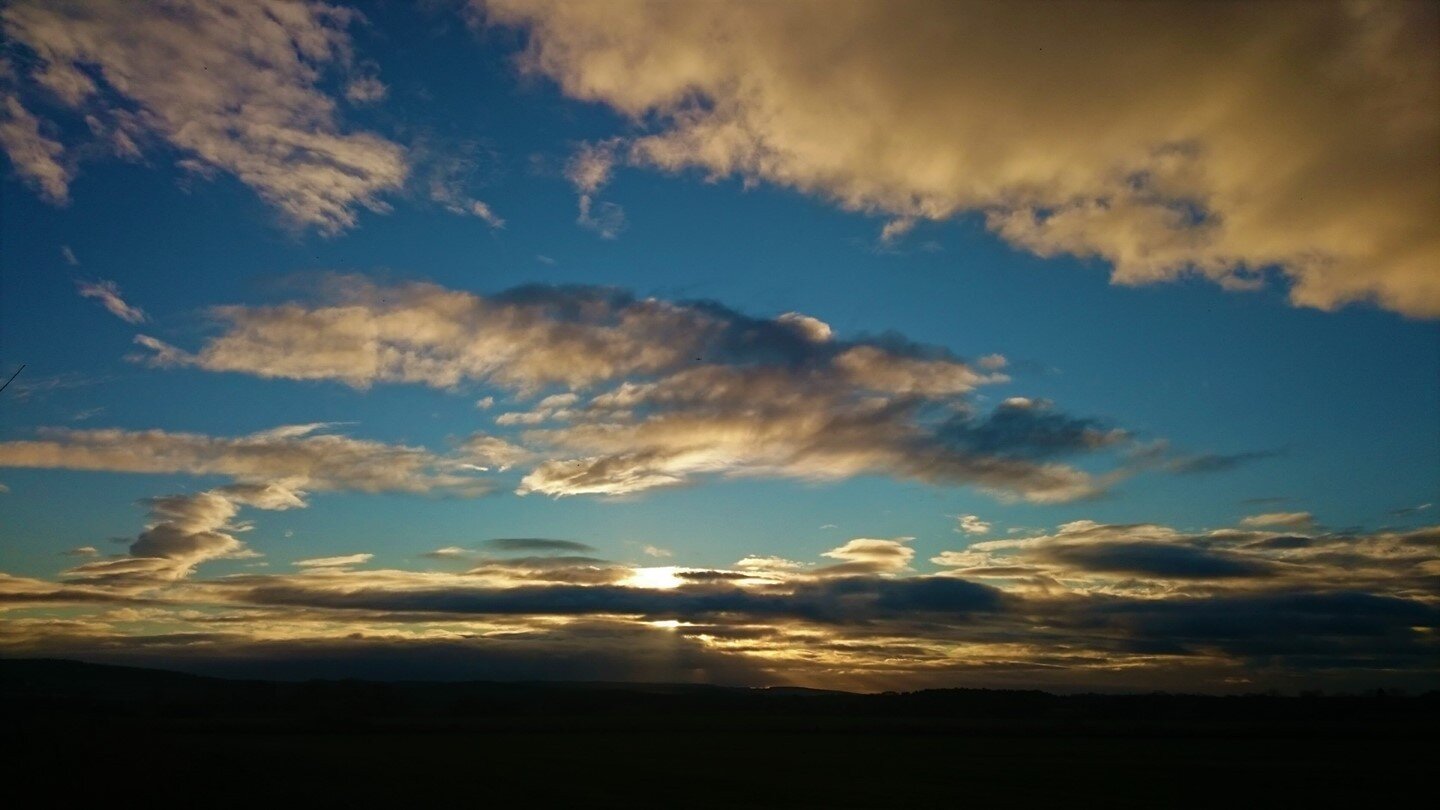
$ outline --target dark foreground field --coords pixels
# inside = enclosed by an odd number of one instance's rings
[[[405,805],[744,807],[900,807],[1071,804],[1132,807],[1377,805],[1432,795],[1440,696],[1311,697],[1055,696],[1037,692],[952,690],[876,695],[676,686],[229,681],[160,672],[52,661],[0,661],[0,713],[3,717],[5,792],[40,798],[23,806],[90,806],[102,802],[208,806]]]

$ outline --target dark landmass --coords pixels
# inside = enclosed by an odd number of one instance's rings
[[[315,681],[297,682],[237,680],[55,660],[0,660],[0,709],[8,789],[47,798],[35,806],[82,806],[123,794],[162,806],[183,803],[232,806],[260,801],[330,805],[433,804],[460,800],[504,804],[676,807],[913,807],[1101,801],[1109,806],[1154,807],[1276,804],[1334,806],[1429,794],[1440,731],[1440,693],[1319,696],[1055,695],[1037,691],[956,689],[877,694],[665,684]]]

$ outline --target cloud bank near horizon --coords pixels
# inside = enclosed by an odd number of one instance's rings
[[[82,563],[58,582],[0,575],[0,608],[10,616],[0,633],[0,650],[16,655],[64,655],[134,664],[157,661],[209,670],[262,659],[282,671],[321,672],[325,661],[348,660],[380,675],[405,672],[433,677],[504,677],[520,656],[532,677],[567,679],[595,672],[564,663],[592,657],[630,680],[687,680],[865,689],[965,684],[1200,689],[1215,691],[1301,684],[1354,690],[1379,683],[1415,685],[1432,680],[1440,615],[1440,527],[1341,533],[1285,533],[1243,528],[1188,532],[1157,524],[1113,525],[1077,520],[1046,534],[980,542],[933,557],[940,573],[917,572],[912,538],[853,538],[821,555],[834,565],[749,557],[726,569],[646,566],[575,555],[576,542],[529,540],[485,544],[494,551],[435,555],[436,569],[376,568],[372,552],[294,560],[295,574],[237,574],[216,578],[92,576],[97,566],[136,565],[126,557]],[[170,542],[187,519],[207,538],[233,514],[233,507],[206,494],[152,501],[154,520],[135,548]],[[285,508],[294,504],[253,491],[225,493],[262,508]],[[655,648],[670,649],[682,665],[656,668]],[[61,623],[46,612],[82,612]]]

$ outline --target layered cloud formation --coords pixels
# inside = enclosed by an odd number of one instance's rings
[[[255,548],[244,540],[255,514],[310,507],[311,494],[346,491],[477,496],[506,484],[522,494],[616,496],[722,476],[771,476],[821,481],[868,475],[983,488],[1003,497],[1047,503],[1094,496],[1124,475],[1145,470],[1196,472],[1233,468],[1244,457],[1185,456],[1098,419],[1070,415],[1041,399],[1013,395],[989,406],[980,391],[1009,383],[1006,358],[992,353],[972,360],[892,334],[849,338],[802,312],[755,318],[713,302],[642,298],[610,288],[530,286],[487,296],[417,282],[385,286],[358,277],[326,276],[301,301],[212,309],[216,331],[192,351],[140,334],[137,361],[167,369],[231,373],[351,387],[414,385],[481,401],[486,430],[456,437],[444,452],[341,435],[331,423],[289,425],[235,437],[161,431],[43,429],[33,438],[0,442],[0,467],[220,476],[225,483],[143,501],[150,517],[122,554],[76,548],[56,580],[0,575],[0,606],[16,616],[0,633],[0,651],[136,662],[266,661],[316,667],[316,649],[337,660],[387,661],[411,674],[440,674],[460,665],[553,678],[595,671],[542,663],[558,649],[633,677],[874,688],[965,683],[1207,688],[1244,679],[1348,685],[1379,676],[1406,685],[1430,676],[1437,605],[1437,531],[1324,533],[1307,512],[1271,512],[1244,518],[1240,528],[1190,533],[1159,525],[1065,524],[1051,534],[1015,535],[922,554],[916,537],[853,537],[807,561],[758,553],[721,568],[692,567],[668,550],[636,543],[637,557],[666,557],[664,566],[611,559],[594,544],[543,537],[508,537],[450,545],[414,557],[428,568],[388,567],[384,549],[347,548],[317,558],[272,542]],[[204,572],[263,552],[291,556],[289,573]],[[994,537],[996,524],[968,513],[955,518],[958,533]],[[49,610],[86,614],[63,621]]]
[[[1136,596],[1212,595],[1277,590],[1314,592],[1338,590],[1414,599],[1434,604],[1440,591],[1440,531],[1432,527],[1409,531],[1317,533],[1308,520],[1300,531],[1260,530],[1248,518],[1240,528],[1188,533],[1157,524],[1108,525],[1085,520],[1067,523],[1052,534],[973,543],[964,551],[946,552],[931,560],[961,577],[1006,581],[1013,587],[1033,588],[1041,592],[1109,593]]]
[[[916,573],[914,539],[854,538],[824,554],[830,565],[749,558],[728,569],[648,568],[578,554],[584,544],[535,538],[492,541],[434,556],[444,568],[418,571],[370,567],[370,553],[296,561],[299,573],[234,575],[213,580],[155,580],[143,591],[120,575],[131,569],[237,550],[223,530],[239,502],[275,509],[290,503],[275,493],[215,491],[188,498],[155,499],[151,525],[131,550],[152,556],[88,562],[69,572],[69,584],[0,576],[0,608],[17,612],[0,633],[0,648],[11,654],[67,654],[114,661],[146,661],[150,655],[212,668],[223,661],[262,659],[277,666],[319,667],[312,645],[341,660],[361,659],[384,670],[447,676],[460,672],[505,673],[518,650],[633,664],[626,676],[864,688],[967,683],[1208,689],[1302,684],[1347,688],[1381,683],[1418,686],[1433,677],[1440,609],[1440,529],[1330,534],[1290,534],[1238,529],[1186,532],[1156,524],[1110,525],[1078,520],[1047,534],[979,543],[934,557],[942,573]],[[22,611],[90,607],[94,615],[65,623],[28,618]],[[595,677],[595,669],[531,663],[531,677]],[[672,649],[676,668],[653,670],[649,652],[657,644]]]
[[[976,212],[1006,241],[1042,255],[1098,256],[1112,264],[1116,283],[1139,284],[1195,273],[1232,288],[1253,287],[1267,268],[1278,268],[1290,281],[1293,302],[1326,309],[1363,299],[1412,316],[1440,316],[1440,160],[1440,50],[1440,11],[1428,3],[1174,3],[906,2],[671,3],[654,0],[593,3],[476,0],[475,6],[490,23],[520,27],[530,36],[522,68],[551,78],[572,98],[603,103],[634,119],[643,133],[608,148],[633,164],[780,184],[890,218],[884,238],[899,239],[919,221]],[[609,167],[582,175],[582,220]]]
[[[53,202],[64,203],[80,156],[100,149],[123,158],[139,159],[152,141],[162,141],[180,152],[179,166],[203,176],[225,171],[250,187],[294,224],[333,232],[355,225],[358,208],[383,209],[382,193],[400,188],[408,171],[402,147],[374,134],[344,131],[338,122],[335,101],[319,88],[324,70],[356,73],[349,87],[364,100],[378,99],[375,77],[363,75],[354,62],[347,28],[361,18],[357,11],[321,3],[277,0],[172,0],[139,4],[115,0],[8,3],[0,17],[6,39],[24,48],[25,68],[0,59],[0,142],[18,172]],[[84,146],[62,144],[29,106],[37,99],[83,121],[95,141]]]
[[[481,494],[490,486],[472,472],[469,455],[443,457],[419,447],[387,444],[321,432],[326,424],[290,425],[241,437],[222,437],[157,430],[146,431],[49,429],[41,432],[41,439],[0,442],[0,467],[36,468],[226,476],[247,484],[279,484],[316,490],[393,491],[419,493],[445,491],[467,494]]]
[[[88,561],[65,572],[68,580],[143,591],[188,577],[201,562],[254,555],[235,534],[249,530],[249,524],[234,520],[242,507],[273,511],[306,508],[308,491],[406,492],[478,496],[491,490],[491,482],[478,477],[472,454],[441,456],[420,448],[362,440],[323,432],[328,424],[284,426],[238,438],[158,431],[88,430],[45,430],[40,439],[0,442],[0,467],[223,476],[235,482],[197,493],[175,494],[146,500],[150,521],[124,554]],[[369,560],[369,554],[307,562],[311,565],[338,565]]]
[[[611,288],[527,286],[490,297],[418,283],[383,288],[356,277],[331,277],[322,283],[318,302],[214,309],[222,332],[193,353],[144,335],[138,338],[153,364],[302,380],[331,380],[362,388],[381,383],[410,383],[450,390],[479,385],[498,387],[518,400],[541,397],[526,409],[497,414],[496,426],[522,429],[516,443],[481,433],[465,445],[481,466],[503,468],[535,461],[518,490],[549,495],[618,495],[685,483],[707,474],[833,480],[874,473],[938,484],[968,484],[1037,502],[1067,501],[1098,494],[1119,472],[1095,475],[1058,459],[1099,452],[1130,442],[1124,431],[1058,412],[1048,403],[1015,397],[984,413],[969,395],[980,386],[1007,381],[1000,355],[967,362],[942,349],[914,344],[897,335],[841,340],[820,320],[795,312],[768,319],[750,317],[715,303],[641,299]]]

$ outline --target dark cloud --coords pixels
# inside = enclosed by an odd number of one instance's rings
[[[1154,524],[1115,525],[1082,520],[1063,525],[1053,535],[977,542],[962,551],[944,552],[933,560],[970,576],[985,576],[989,568],[1027,565],[1041,569],[1050,579],[1063,579],[1077,590],[1131,592],[1138,594],[1173,594],[1193,589],[1201,580],[1211,590],[1233,587],[1324,591],[1364,590],[1381,595],[1430,598],[1440,592],[1440,531],[1435,526],[1406,531],[1320,532],[1308,520],[1298,527],[1288,514],[1246,518],[1244,528],[1189,533]],[[1128,583],[1115,583],[1107,574],[1128,574],[1138,579]]]
[[[595,551],[594,547],[581,542],[559,539],[537,538],[496,538],[486,541],[481,545],[503,552],[586,552]]]
[[[674,574],[678,579],[694,582],[717,582],[734,581],[751,579],[754,575],[740,572],[709,570],[698,570],[696,571],[679,571]]]
[[[800,583],[787,590],[690,585],[671,589],[646,589],[611,585],[581,586],[558,585],[499,588],[452,588],[400,590],[361,587],[338,591],[311,587],[293,580],[271,582],[259,577],[234,596],[244,603],[296,607],[404,612],[412,611],[474,615],[636,615],[659,619],[691,619],[730,615],[776,619],[800,619],[824,623],[861,622],[919,612],[959,616],[998,610],[1003,598],[997,589],[951,577],[924,577],[893,579],[855,576]]]
[[[115,637],[79,634],[58,635],[40,647],[27,647],[27,653],[104,663],[172,669],[203,675],[274,680],[337,679],[416,680],[589,681],[714,684],[748,686],[785,684],[786,679],[743,654],[718,652],[685,635],[620,622],[586,621],[536,634],[438,639],[396,638],[359,634],[350,637],[258,640],[240,634],[194,633]]]
[[[0,608],[48,605],[60,606],[93,604],[100,605],[128,605],[155,604],[156,600],[135,596],[131,594],[84,585],[64,584],[0,573]]]
[[[1315,543],[1314,539],[1301,536],[1279,535],[1275,536],[1260,538],[1244,545],[1243,548],[1250,548],[1272,550],[1289,550],[1309,548]]]
[[[1414,660],[1440,653],[1433,633],[1414,630],[1440,628],[1440,608],[1413,600],[1353,591],[1320,592],[1292,592],[1158,600],[1088,600],[1069,606],[1069,615],[1084,622],[1098,621],[1124,630],[1130,638],[1167,640],[1195,654],[1212,647],[1238,655],[1265,657],[1324,654],[1336,660],[1353,655],[1346,663],[1350,667],[1365,666],[1370,655],[1399,654],[1411,659],[1411,667],[1421,662]],[[1423,663],[1434,668],[1434,660]]]
[[[1268,450],[1230,454],[1201,454],[1176,458],[1169,461],[1165,468],[1178,474],[1204,474],[1228,472],[1253,462],[1284,456],[1285,450]],[[1251,499],[1246,503],[1275,502],[1286,500],[1282,498],[1270,498],[1266,499]]]
[[[967,414],[953,417],[936,432],[941,439],[978,454],[1034,459],[1047,459],[1094,450],[1121,443],[1128,438],[1124,431],[1111,427],[1096,419],[1075,417],[1056,411],[1050,403],[1013,397],[980,419]]]
[[[1177,579],[1219,579],[1264,577],[1274,574],[1274,565],[1268,562],[1226,552],[1158,542],[1118,542],[1092,545],[1058,545],[1040,552],[1042,558],[1083,570],[1123,573]]]
[[[579,585],[602,585],[622,582],[634,572],[632,568],[598,558],[572,555],[535,556],[486,561],[465,573],[470,576],[488,576],[507,581],[556,583]]]

